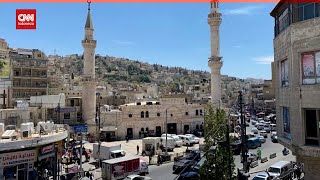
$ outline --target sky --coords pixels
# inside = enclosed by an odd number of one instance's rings
[[[91,13],[94,29],[94,37],[97,41],[96,54],[113,56],[170,66],[177,66],[197,70],[210,70],[207,63],[210,55],[210,33],[207,18],[210,8],[210,3],[91,3]],[[81,41],[84,37],[84,26],[88,8],[86,3],[0,3],[0,10],[1,23],[0,28],[0,38],[5,38],[11,48],[30,48],[39,49],[48,54],[66,55],[71,54],[82,54],[83,50]],[[271,79],[271,63],[273,59],[274,20],[269,14],[276,4],[272,3],[221,3],[219,8],[222,14],[222,23],[220,27],[220,53],[223,58],[222,74],[242,78],[250,77],[255,78]],[[15,9],[29,9],[37,9],[37,30],[16,30],[15,23]]]

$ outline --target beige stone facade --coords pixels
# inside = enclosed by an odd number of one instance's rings
[[[168,133],[183,134],[188,132],[192,132],[193,130],[202,128],[204,119],[204,105],[196,104],[188,104],[185,102],[185,98],[161,98],[160,101],[141,102],[128,104],[120,106],[120,110],[116,111],[107,111],[101,112],[101,125],[106,129],[113,128],[114,134],[123,140],[127,135],[131,138],[139,138],[139,133],[148,131],[151,135],[159,136],[166,131],[166,118],[168,125]]]
[[[297,161],[304,163],[305,179],[312,180],[320,179],[320,142],[320,133],[319,129],[320,119],[320,88],[319,84],[320,68],[320,21],[319,14],[320,10],[318,4],[314,3],[294,3],[287,6],[285,2],[281,1],[272,12],[271,14],[276,20],[274,46],[274,80],[276,99],[277,130],[280,141],[280,143],[290,148],[297,157]],[[308,11],[309,14],[299,14],[298,8],[305,9],[307,5],[314,8],[315,12]]]

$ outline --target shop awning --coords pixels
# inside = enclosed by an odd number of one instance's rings
[[[38,161],[40,161],[47,158],[52,157],[56,156],[55,155],[55,153],[53,152],[51,153],[47,153],[49,154],[42,155],[38,157]]]
[[[102,131],[106,131],[104,132],[111,131],[115,131],[118,129],[114,126],[104,126],[102,129]]]

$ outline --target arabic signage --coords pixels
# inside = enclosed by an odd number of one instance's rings
[[[41,148],[40,152],[42,155],[45,154],[49,153],[54,151],[54,144],[52,144]]]
[[[58,106],[56,109],[55,107],[55,112],[66,113],[76,112],[76,108],[74,107],[63,107],[65,108],[60,107],[60,109]]]
[[[73,125],[72,127],[75,133],[87,133],[88,129],[87,125],[85,124],[76,124],[78,125]]]
[[[27,163],[30,162],[34,162],[36,159],[36,151],[34,150],[29,150],[25,151],[15,152],[0,154],[0,166],[4,167],[9,166],[10,166]]]

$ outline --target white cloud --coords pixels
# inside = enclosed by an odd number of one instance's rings
[[[115,40],[111,41],[116,44],[121,45],[127,46],[134,45],[134,42],[128,41]]]
[[[245,7],[241,7],[233,9],[228,9],[222,10],[222,13],[225,15],[250,15],[256,13],[254,12],[258,12],[255,10],[258,10],[264,7],[260,6],[243,6]]]
[[[272,64],[270,63],[274,61],[274,56],[270,55],[272,56],[264,56],[253,58],[254,62],[255,60],[257,64]]]
[[[241,46],[239,45],[235,45],[231,47],[235,48],[241,48]]]

